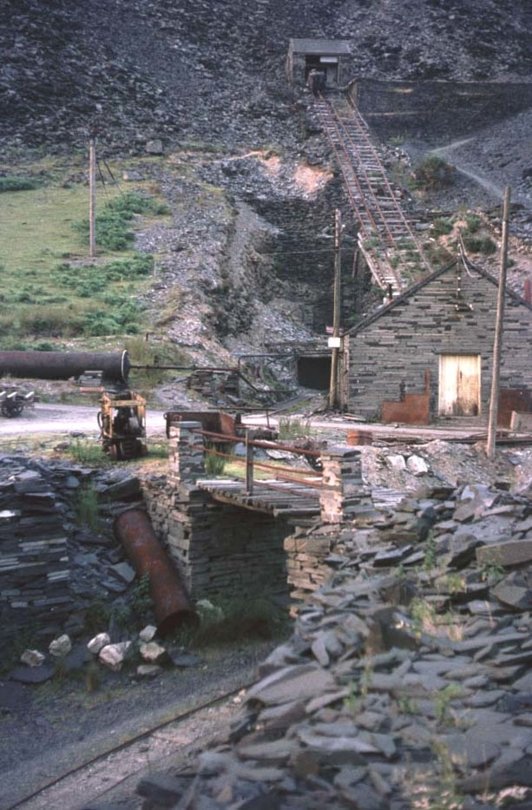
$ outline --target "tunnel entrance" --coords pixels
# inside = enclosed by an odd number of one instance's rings
[[[331,364],[331,359],[329,355],[306,355],[298,357],[297,364],[297,380],[299,385],[315,390],[323,391],[328,390],[330,382]]]

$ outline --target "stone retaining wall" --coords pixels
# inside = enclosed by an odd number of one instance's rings
[[[265,514],[216,502],[209,493],[197,487],[196,482],[204,475],[203,441],[197,422],[181,422],[171,427],[169,475],[145,481],[144,494],[153,527],[176,563],[193,600],[231,594],[255,594],[266,591],[286,600],[290,586],[294,599],[302,598],[322,583],[327,572],[326,558],[329,551],[329,539],[317,542],[297,539],[301,530],[294,531],[284,520]],[[360,452],[352,447],[337,446],[329,449],[322,457],[324,486],[320,493],[321,520],[326,524],[338,524],[347,519],[364,521],[375,513],[369,495],[362,481]]]
[[[425,81],[389,81],[374,79],[358,79],[350,85],[349,93],[372,128],[383,138],[412,136],[444,142],[445,137],[458,137],[495,123],[529,108],[532,103],[532,83]]]
[[[144,483],[144,492],[149,514],[155,531],[176,563],[193,600],[212,598],[222,595],[256,595],[262,590],[281,597],[287,596],[287,576],[282,540],[291,531],[285,522],[266,515],[216,503],[209,494],[199,489],[181,485],[177,487],[167,478]]]

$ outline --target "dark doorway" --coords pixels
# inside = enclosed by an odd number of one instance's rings
[[[328,390],[330,382],[331,364],[331,360],[330,356],[318,356],[302,356],[298,358],[297,365],[297,372],[298,384],[307,388],[321,391]]]
[[[320,55],[307,55],[305,58],[305,81],[306,81],[311,70],[315,69],[316,70],[321,70]]]

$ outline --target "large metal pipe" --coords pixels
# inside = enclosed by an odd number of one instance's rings
[[[178,574],[154,533],[149,517],[142,509],[132,509],[122,513],[115,519],[114,526],[115,534],[122,544],[139,577],[148,576],[158,631],[161,636],[166,635],[179,626],[198,622],[198,617],[192,606],[185,588]]]
[[[39,379],[64,380],[78,376],[89,371],[101,371],[104,379],[121,383],[127,383],[130,366],[128,353],[125,349],[122,353],[108,354],[109,353],[38,351],[0,351],[0,375],[10,374],[16,377],[31,377]]]

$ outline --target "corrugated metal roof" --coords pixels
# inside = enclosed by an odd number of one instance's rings
[[[306,54],[321,55],[343,55],[350,54],[351,51],[349,42],[344,40],[318,39],[292,38],[290,41],[290,47],[293,52]]]

